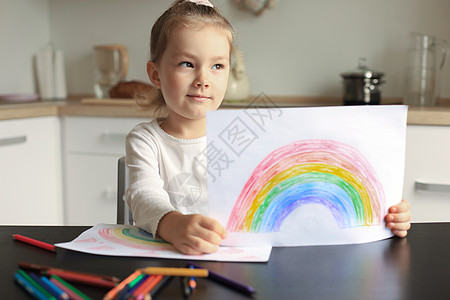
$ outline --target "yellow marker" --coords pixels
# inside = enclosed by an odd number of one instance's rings
[[[177,276],[190,277],[208,277],[209,273],[207,269],[201,269],[181,268],[177,268],[157,267],[146,267],[148,268],[137,269],[143,273],[151,275]]]

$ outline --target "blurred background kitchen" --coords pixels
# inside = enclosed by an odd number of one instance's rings
[[[217,0],[213,3],[230,19],[237,33],[237,45],[243,52],[252,95],[263,92],[269,95],[289,95],[339,97],[342,93],[342,73],[356,68],[359,57],[366,57],[368,66],[384,73],[383,98],[403,98],[408,40],[410,32],[421,32],[450,41],[450,2],[439,0],[382,0],[378,1],[360,0],[321,1],[307,0],[277,0],[274,8],[265,10],[259,17],[248,10],[239,9],[234,0]],[[50,41],[64,53],[68,94],[93,94],[94,70],[93,45],[120,43],[127,46],[130,59],[127,79],[147,81],[145,64],[149,56],[148,43],[151,26],[159,15],[165,10],[171,1],[153,0],[78,0],[0,0],[0,38],[2,46],[0,50],[0,94],[14,93],[37,92],[32,70],[32,57]],[[441,96],[450,98],[450,67],[447,63],[443,70]]]
[[[136,124],[149,119],[149,114],[138,109],[133,99],[97,99],[94,91],[99,65],[94,54],[121,43],[126,48],[129,60],[128,69],[123,80],[147,83],[146,64],[149,57],[149,38],[152,25],[172,0],[0,0],[0,205],[0,224],[89,224],[116,222],[117,188],[117,160],[124,155],[124,138]],[[348,85],[359,91],[360,99],[378,100],[381,92],[381,104],[403,103],[406,79],[414,73],[409,68],[412,52],[416,55],[412,65],[420,72],[424,71],[432,89],[440,82],[440,99],[431,105],[410,107],[408,113],[404,191],[402,196],[412,203],[413,222],[450,221],[450,65],[444,41],[450,42],[450,1],[444,0],[217,0],[212,1],[232,23],[237,33],[236,46],[241,50],[242,56],[236,55],[236,61],[242,68],[235,78],[248,78],[248,85],[240,79],[235,95],[249,95],[248,100],[263,93],[274,101],[291,105],[343,105],[344,78],[354,80]],[[45,60],[51,44],[57,81],[49,82],[50,97],[38,88],[43,77],[35,64],[39,55]],[[429,36],[420,39],[415,48],[411,46],[411,32],[419,32]],[[261,11],[253,6],[270,2],[272,6]],[[419,58],[425,57],[428,65],[423,69]],[[238,2],[248,5],[240,9]],[[117,98],[128,98],[121,93]]]

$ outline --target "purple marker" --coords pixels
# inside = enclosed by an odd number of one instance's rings
[[[226,286],[245,294],[250,295],[254,294],[256,292],[254,288],[248,285],[243,284],[213,272],[209,270],[209,274],[207,278],[215,281]],[[206,269],[202,267],[189,262],[188,265],[193,267],[195,268],[204,269]]]

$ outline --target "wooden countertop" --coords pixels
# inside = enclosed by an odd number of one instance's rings
[[[8,104],[0,105],[0,120],[3,120],[47,116],[88,116],[111,117],[147,117],[151,116],[151,112],[141,110],[133,100],[111,102],[116,100],[114,100],[102,103],[84,103],[79,99],[71,99],[64,101],[38,101],[33,103],[13,104]]]
[[[31,103],[15,104],[4,104],[0,105],[0,120],[5,120],[25,118],[45,116],[87,116],[110,117],[148,117],[152,116],[152,111],[144,111],[137,105],[133,99],[104,99],[82,98],[75,98],[64,101],[40,101]],[[450,103],[449,99],[444,99],[440,105],[432,107],[410,107],[408,111],[408,125],[433,125],[450,126]],[[268,99],[279,107],[289,107],[300,106],[304,107],[315,106],[333,106],[340,105],[340,100],[337,98],[311,98],[289,97],[270,97],[264,96],[266,100]],[[249,102],[239,103],[229,103],[225,102],[222,106],[224,108],[244,108],[249,107]],[[384,100],[382,104],[400,104],[399,99]]]

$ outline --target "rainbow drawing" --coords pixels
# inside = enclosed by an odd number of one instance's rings
[[[100,228],[98,231],[99,236],[110,242],[127,247],[131,248],[142,249],[149,249],[150,246],[152,251],[156,249],[161,250],[172,250],[173,246],[165,241],[159,240],[155,240],[151,234],[137,227],[119,227],[115,228]]]
[[[383,189],[372,166],[358,150],[348,144],[331,140],[312,139],[297,141],[277,149],[272,152],[263,159],[254,170],[241,192],[233,208],[227,223],[227,230],[231,232],[278,232],[284,219],[297,207],[307,204],[318,204],[323,205],[330,210],[335,220],[340,228],[376,225],[381,223],[384,215],[385,198]]]
[[[58,243],[55,245],[58,247],[90,254],[129,257],[146,257],[189,260],[222,261],[261,262],[268,262],[272,247],[268,246],[262,247],[222,247],[221,245],[215,253],[195,255],[186,255],[181,253],[171,244],[157,238],[153,238],[152,234],[135,226],[128,225],[106,224],[98,224],[85,231],[76,238],[70,242]]]

